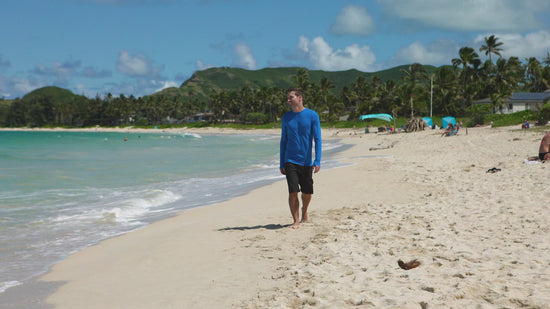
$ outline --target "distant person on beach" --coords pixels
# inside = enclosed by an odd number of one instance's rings
[[[293,220],[293,224],[289,227],[295,229],[299,227],[300,223],[308,222],[308,209],[313,193],[313,181],[312,174],[317,173],[320,169],[321,151],[322,147],[320,121],[318,114],[303,106],[303,91],[299,88],[289,88],[287,94],[287,101],[291,110],[283,115],[281,123],[282,127],[280,145],[280,172],[286,176],[289,193],[289,197],[288,201]],[[300,221],[298,192],[301,192],[302,208],[302,217]],[[313,141],[315,144],[315,158],[312,157]]]
[[[456,134],[456,130],[454,128],[452,123],[449,123],[449,124],[445,131],[442,135],[443,136],[449,136],[454,135]]]

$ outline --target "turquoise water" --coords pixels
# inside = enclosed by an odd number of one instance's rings
[[[71,253],[103,240],[144,226],[153,221],[165,218],[185,209],[216,203],[247,192],[253,188],[282,178],[278,170],[278,150],[279,136],[261,135],[202,135],[183,133],[137,133],[0,131],[0,266],[0,293],[13,286],[20,285],[46,271],[52,264],[65,258]],[[329,152],[340,149],[340,143],[324,143],[323,148]],[[323,160],[324,169],[338,163]]]
[[[0,182],[3,191],[19,190],[28,191],[52,189],[61,187],[66,188],[96,187],[101,188],[136,185],[201,176],[215,176],[220,172],[229,173],[234,169],[241,169],[253,165],[276,159],[277,148],[275,139],[257,137],[252,139],[244,136],[207,136],[203,137],[193,134],[134,134],[112,133],[58,132],[17,132],[0,132],[2,156]],[[129,141],[124,142],[125,135]]]

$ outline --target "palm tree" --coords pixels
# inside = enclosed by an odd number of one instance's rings
[[[344,85],[341,90],[340,93],[341,100],[345,105],[346,107],[350,107],[354,106],[354,100],[355,96],[353,92],[349,86],[345,85]]]
[[[412,106],[413,95],[416,98],[418,94],[417,87],[417,81],[422,80],[428,80],[429,77],[424,67],[419,63],[414,63],[408,67],[408,70],[401,70],[402,76],[403,81],[410,81],[411,85],[409,93],[410,98],[409,100]],[[413,108],[411,105],[411,118],[413,118]]]
[[[525,68],[526,82],[525,87],[531,92],[542,92],[549,88],[548,81],[543,78],[543,68],[541,64],[535,57],[529,58]]]
[[[489,55],[489,62],[492,63],[491,54],[495,54],[496,55],[501,56],[500,51],[504,50],[500,47],[504,44],[502,42],[498,42],[498,38],[493,35],[492,35],[488,37],[485,37],[485,45],[482,45],[480,49],[479,50],[480,52],[485,51],[485,55]]]
[[[325,106],[328,102],[330,92],[335,86],[327,77],[323,76],[320,81],[319,92],[320,97],[321,101],[320,104]]]
[[[296,86],[300,88],[305,92],[309,89],[311,84],[309,78],[309,71],[303,68],[299,68],[295,76],[295,78]]]
[[[223,121],[223,119],[225,115],[224,105],[225,101],[224,99],[226,96],[226,90],[222,90],[219,92],[215,90],[214,92],[210,94],[209,99],[210,108],[213,113],[216,120],[217,121]]]
[[[270,118],[276,125],[278,116],[285,110],[286,104],[286,91],[274,86],[268,89],[268,94],[269,110]]]
[[[495,66],[495,74],[489,80],[488,89],[490,89],[489,94],[503,87],[506,87],[510,89],[514,89],[522,79],[523,70],[519,61],[517,57],[511,57],[508,61],[502,58],[498,59]]]
[[[481,62],[478,55],[473,48],[469,47],[462,47],[459,51],[459,58],[452,59],[453,66],[457,67],[462,66],[462,73],[461,71],[462,79],[462,111],[465,111],[466,105],[466,98],[468,97],[467,88],[467,82],[470,74],[469,69],[470,71],[470,66],[474,67],[478,67]]]
[[[545,67],[550,67],[550,52],[548,52],[546,56],[543,60],[543,64],[544,62]]]
[[[377,95],[373,100],[378,101],[380,106],[382,106],[386,110],[390,109],[395,119],[396,114],[401,108],[401,102],[398,95],[398,86],[394,80],[388,80],[384,83],[382,83],[378,86],[376,91]]]
[[[463,66],[463,71],[467,69],[470,66],[479,61],[479,56],[472,47],[462,47],[459,51],[459,58],[456,58],[452,59],[452,62],[455,67]]]
[[[424,67],[419,63],[414,63],[408,67],[408,70],[401,70],[402,75],[402,79],[405,81],[411,81],[413,92],[416,87],[416,85],[417,81],[422,80],[427,80],[428,76],[426,71]]]
[[[506,99],[510,97],[511,97],[512,94],[510,88],[506,87],[501,87],[503,88],[498,89],[498,91],[492,92],[490,96],[492,103],[494,113],[497,110],[502,110],[502,106],[503,106]]]
[[[443,66],[436,71],[434,78],[434,106],[437,113],[456,114],[456,111],[459,109],[457,105],[458,102],[457,97],[457,74],[455,73],[455,69],[447,66]]]
[[[353,85],[353,95],[352,97],[354,98],[356,111],[359,111],[359,106],[367,102],[369,97],[369,93],[368,95],[369,89],[368,84],[366,78],[363,76],[359,76],[356,80],[356,81]]]

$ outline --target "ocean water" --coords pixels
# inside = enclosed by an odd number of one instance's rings
[[[283,178],[278,169],[279,136],[265,135],[201,135],[186,133],[141,133],[0,131],[0,295],[8,288],[29,282],[72,253],[105,239],[143,227],[151,222],[169,217],[185,209],[207,205],[235,197],[260,186]],[[345,148],[336,141],[323,141],[323,168],[335,167],[340,163],[330,160],[330,155]]]

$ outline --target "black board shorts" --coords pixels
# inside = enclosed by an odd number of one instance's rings
[[[303,166],[287,162],[284,167],[289,191],[289,193],[293,193],[300,192],[307,194],[313,194],[313,177],[312,179],[313,170],[312,166]]]

